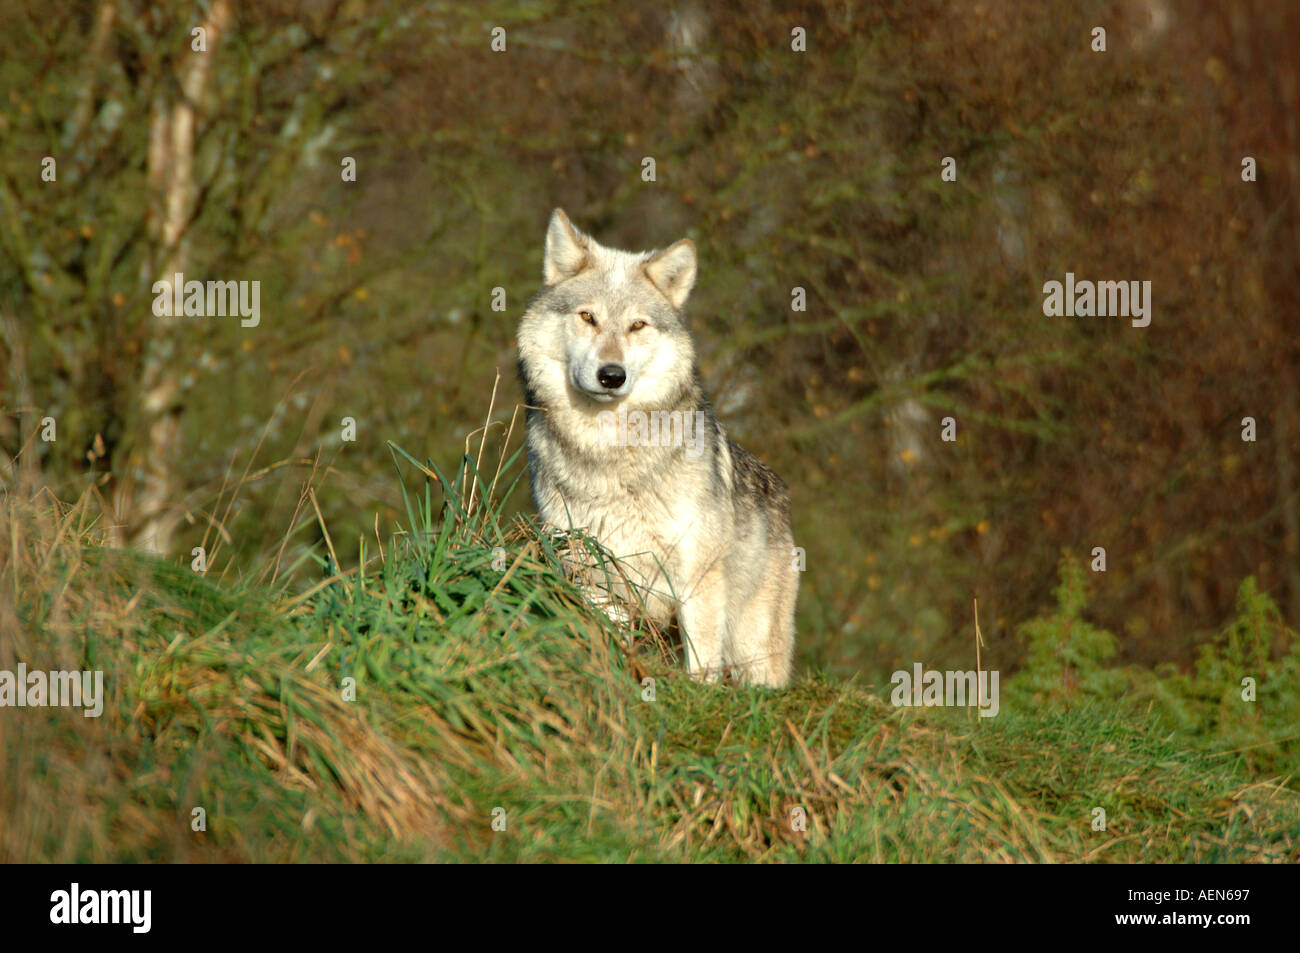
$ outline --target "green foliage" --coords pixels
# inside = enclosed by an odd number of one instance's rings
[[[1029,621],[1020,627],[1019,634],[1028,642],[1028,661],[1015,678],[1015,687],[1033,692],[1034,701],[1067,701],[1078,696],[1093,698],[1113,698],[1124,690],[1127,684],[1123,673],[1103,667],[1102,663],[1116,655],[1116,639],[1114,635],[1089,623],[1082,615],[1087,603],[1086,570],[1081,561],[1067,554],[1060,561],[1060,582],[1054,591],[1058,608],[1050,615]]]
[[[1216,641],[1200,648],[1194,679],[1188,679],[1189,694],[1201,702],[1195,730],[1210,737],[1257,770],[1295,775],[1300,772],[1300,636],[1283,622],[1281,612],[1268,594],[1259,589],[1256,580],[1249,576],[1237,590],[1236,614]]]
[[[1293,647],[1288,661],[1293,661],[1300,648],[1293,631],[1284,624],[1280,611],[1268,594],[1260,590],[1254,577],[1247,577],[1239,587],[1236,598],[1236,616],[1227,624],[1218,642],[1201,647],[1196,668],[1198,677],[1203,681],[1225,681],[1251,673],[1278,672],[1278,667],[1270,661],[1277,647],[1292,643]]]
[[[1250,576],[1237,589],[1236,613],[1216,639],[1200,647],[1193,672],[1180,672],[1168,665],[1152,670],[1130,665],[1106,666],[1117,653],[1117,637],[1084,619],[1088,598],[1087,575],[1083,563],[1067,554],[1061,560],[1056,610],[1020,626],[1028,648],[1026,664],[1007,684],[1008,697],[1029,697],[1034,703],[1063,708],[1080,699],[1123,706],[1128,711],[1148,710],[1185,735],[1224,755],[1237,758],[1254,771],[1295,775],[1300,767],[1300,639],[1284,622],[1279,608]]]

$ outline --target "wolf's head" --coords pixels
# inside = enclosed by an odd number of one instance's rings
[[[542,289],[530,302],[519,327],[518,340],[521,368],[527,385],[544,405],[564,401],[579,406],[625,401],[629,406],[658,407],[673,403],[693,382],[695,363],[694,348],[681,314],[696,277],[696,251],[692,242],[685,238],[662,251],[635,253],[604,247],[575,228],[561,209],[554,210],[545,239]]]

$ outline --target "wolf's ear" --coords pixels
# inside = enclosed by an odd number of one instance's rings
[[[544,284],[552,285],[578,274],[585,266],[588,255],[586,238],[575,229],[562,209],[556,208],[552,214],[547,231],[544,253],[543,272]]]
[[[693,287],[697,270],[696,248],[690,239],[682,239],[650,259],[644,266],[645,273],[650,280],[669,300],[679,310],[685,303]]]

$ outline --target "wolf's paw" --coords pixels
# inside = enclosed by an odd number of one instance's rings
[[[587,595],[590,601],[615,623],[625,628],[631,624],[631,614],[627,606],[617,601],[612,600],[607,594],[597,591],[588,591]]]

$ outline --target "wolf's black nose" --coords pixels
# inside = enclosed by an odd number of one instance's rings
[[[608,364],[598,368],[597,379],[601,386],[610,389],[616,389],[622,386],[626,379],[626,372],[622,366],[615,364]]]

